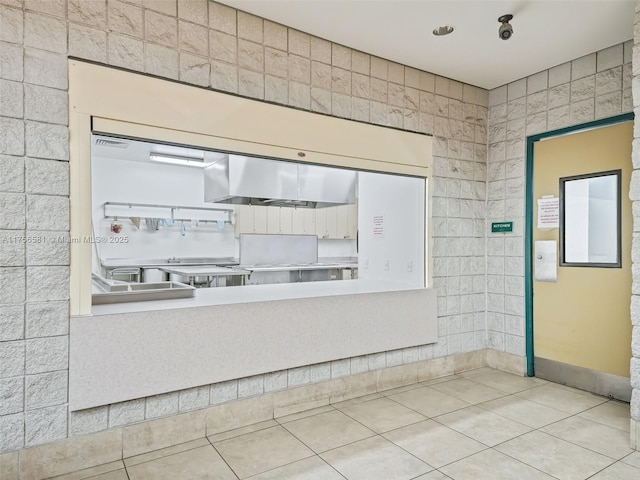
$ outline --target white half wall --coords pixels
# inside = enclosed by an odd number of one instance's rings
[[[436,291],[431,288],[402,291],[322,297],[95,316],[72,317],[70,329],[69,390],[69,406],[72,411],[275,371],[372,353],[428,344],[437,341]],[[402,305],[402,315],[398,314],[397,305]]]

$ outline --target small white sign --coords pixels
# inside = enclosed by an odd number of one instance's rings
[[[559,228],[559,198],[542,198],[538,200],[538,229],[549,228]]]
[[[373,236],[376,237],[383,237],[384,235],[384,216],[382,215],[375,215],[377,216],[373,216]]]

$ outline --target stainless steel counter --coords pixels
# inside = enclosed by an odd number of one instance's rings
[[[261,283],[281,283],[336,279],[343,279],[340,274],[329,273],[334,270],[351,270],[350,278],[354,278],[358,267],[357,259],[353,257],[321,257],[317,263],[238,265],[238,259],[233,257],[173,257],[169,258],[114,258],[102,260],[103,275],[108,278],[114,278],[124,269],[137,271],[137,278],[122,278],[128,281],[165,281],[174,280],[192,285],[219,286],[221,282],[219,278],[224,276],[227,280],[221,285],[229,285],[232,276],[237,279],[233,284]]]
[[[347,263],[324,263],[302,264],[290,264],[268,265],[244,265],[240,267],[253,272],[264,271],[287,271],[310,270],[320,270],[343,269],[351,269],[358,268],[357,262],[351,262]]]
[[[101,264],[106,269],[129,267],[150,268],[171,265],[179,265],[183,266],[190,265],[238,265],[238,259],[233,257],[174,257],[170,258],[118,258],[102,259]]]
[[[170,266],[158,267],[158,270],[166,273],[188,278],[189,285],[195,286],[197,277],[207,277],[206,286],[210,287],[214,279],[215,281],[215,286],[218,286],[220,277],[242,276],[242,284],[244,284],[244,279],[252,272],[246,269],[235,268],[213,265],[193,265],[189,266],[181,265],[174,265]]]

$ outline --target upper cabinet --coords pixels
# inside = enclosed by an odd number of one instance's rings
[[[292,234],[292,213],[293,209],[289,208],[275,207],[261,207],[267,209],[267,233],[272,234]]]
[[[297,234],[316,235],[316,210],[303,208],[299,208],[297,209],[290,209],[292,214],[292,233]]]
[[[254,233],[283,234],[295,234],[316,235],[321,239],[356,239],[358,225],[357,216],[357,204],[317,209],[280,207],[272,207],[241,205],[236,205],[235,235]]]
[[[336,207],[336,238],[351,239],[356,239],[358,226],[357,209],[357,204],[350,204]]]
[[[245,205],[236,205],[235,234],[236,235],[253,233],[258,234],[264,234],[268,233],[268,207]]]

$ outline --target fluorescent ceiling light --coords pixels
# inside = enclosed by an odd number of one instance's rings
[[[189,157],[175,155],[163,154],[156,154],[152,153],[148,158],[152,161],[171,164],[184,166],[188,166],[204,168],[210,164],[205,162],[203,158]]]

